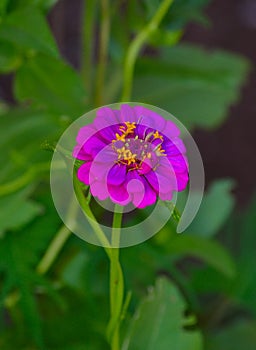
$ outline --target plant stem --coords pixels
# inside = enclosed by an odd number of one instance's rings
[[[64,245],[72,233],[69,228],[68,228],[64,225],[62,225],[62,226],[48,247],[43,257],[39,263],[36,269],[37,273],[42,274],[44,274],[48,272],[48,271],[59,254]],[[68,211],[66,221],[68,226],[74,226],[75,224],[75,219],[77,215],[78,210],[78,206],[76,204],[75,199],[74,197],[71,201]]]
[[[93,65],[93,60],[92,62],[93,57],[94,45],[94,25],[95,21],[96,9],[98,2],[98,0],[83,0],[83,12],[82,35],[82,47],[81,68],[81,72],[83,80],[88,92],[89,98],[91,97],[92,89]]]
[[[99,57],[96,75],[96,83],[95,100],[94,102],[96,107],[103,105],[103,95],[105,79],[108,51],[108,47],[110,32],[110,13],[109,0],[101,0],[101,25],[100,32],[99,53]]]
[[[100,243],[104,248],[106,253],[110,260],[111,254],[111,247],[110,243],[101,228],[94,216],[91,210],[88,202],[83,192],[76,174],[74,174],[74,179],[73,177],[74,183],[74,188],[78,199],[85,216],[89,218],[89,223],[94,231]]]
[[[127,102],[130,100],[131,96],[133,80],[134,70],[136,60],[142,47],[146,42],[152,33],[156,30],[172,4],[174,0],[163,0],[157,10],[155,14],[150,21],[137,35],[133,40],[129,46],[125,60],[124,67],[124,81],[122,97],[122,102]]]
[[[115,210],[113,215],[112,238],[112,246],[116,247],[111,249],[110,266],[110,321],[109,323],[108,332],[112,350],[119,350],[119,332],[123,305],[124,285],[123,274],[120,262],[119,261],[119,249],[120,235],[122,220],[122,213],[118,212]]]

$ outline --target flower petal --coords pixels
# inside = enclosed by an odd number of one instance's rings
[[[144,176],[139,176],[137,172],[135,171],[131,171],[127,177],[127,187],[128,191],[131,195],[133,204],[138,208],[143,208],[147,206],[151,205],[155,203],[157,194],[149,184],[145,178]]]
[[[115,164],[110,170],[108,173],[107,180],[107,182],[108,184],[117,186],[122,184],[125,181],[126,177],[126,165],[120,164]]]
[[[130,201],[130,196],[128,192],[127,191],[126,184],[124,181],[124,183],[118,186],[109,184],[107,185],[110,197],[114,202],[119,204],[121,205],[125,205],[129,203]]]
[[[86,185],[90,185],[89,175],[90,173],[90,169],[92,164],[91,162],[87,162],[83,164],[79,167],[79,168],[77,172],[77,176],[79,180],[80,181],[86,184]]]
[[[98,108],[96,115],[96,117],[93,124],[96,128],[97,130],[101,130],[104,128],[121,123],[120,111],[112,109],[109,107],[103,107],[99,109]]]
[[[77,143],[81,145],[83,145],[88,139],[94,135],[97,131],[92,125],[88,125],[81,127],[78,132],[78,134],[76,138]]]
[[[74,148],[72,155],[75,158],[79,160],[87,161],[92,159],[91,155],[89,153],[85,152],[85,150],[80,145],[76,145]]]
[[[144,125],[151,128],[155,130],[161,131],[164,130],[167,121],[160,115],[157,113],[146,108],[142,106],[136,106],[135,105],[134,110],[137,116],[137,118],[140,122],[140,124]]]
[[[130,106],[126,104],[122,104],[121,107],[121,118],[123,122],[138,122],[138,119],[134,109]]]

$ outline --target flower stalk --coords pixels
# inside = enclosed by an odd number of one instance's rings
[[[96,107],[103,105],[103,95],[105,80],[106,71],[108,54],[108,48],[110,32],[110,11],[109,0],[101,0],[101,23],[99,43],[99,57],[97,69],[96,74],[96,82],[95,99],[94,103]]]
[[[112,246],[117,247],[111,249],[110,264],[110,320],[108,328],[108,335],[112,350],[119,350],[119,330],[121,321],[121,317],[123,306],[124,284],[123,274],[121,266],[119,259],[119,252],[120,232],[122,221],[122,214],[119,208],[122,208],[116,206],[113,216],[112,237]]]
[[[155,14],[150,21],[135,37],[128,48],[125,60],[124,67],[124,75],[123,82],[124,80],[122,96],[121,100],[124,102],[130,100],[131,96],[133,80],[134,70],[135,64],[140,51],[143,46],[147,41],[150,36],[156,30],[163,19],[174,0],[163,0],[160,4]]]

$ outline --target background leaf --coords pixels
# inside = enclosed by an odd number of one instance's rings
[[[0,55],[0,72],[3,73],[8,73],[17,69],[20,64],[21,64],[22,60],[21,56],[18,52],[13,44],[7,41],[0,41],[0,48],[1,46]]]
[[[237,101],[239,94],[239,88],[244,81],[248,71],[248,63],[245,59],[232,54],[217,51],[210,53],[195,46],[182,44],[168,49],[162,50],[158,59],[145,58],[140,60],[136,67],[136,73],[133,92],[133,99],[140,102],[149,103],[170,111],[185,124],[186,127],[190,128],[194,126],[207,127],[213,127],[219,125],[222,120],[226,117],[227,107]]]
[[[40,213],[42,213],[42,207],[35,202],[27,198],[31,192],[32,188],[27,188],[15,193],[8,196],[0,197],[0,209],[1,207],[0,216],[0,236],[5,230],[16,229],[32,220],[36,216]]]
[[[250,350],[254,350],[256,346],[256,325],[254,321],[247,321],[239,321],[225,328],[220,330],[220,331],[210,335],[206,339],[206,350],[238,350],[243,349]]]
[[[29,101],[35,106],[68,116],[77,117],[81,115],[85,112],[85,107],[86,95],[82,81],[73,69],[62,61],[52,57],[47,57],[43,55],[37,55],[34,57],[29,59],[18,71],[15,78],[15,96],[20,101]]]
[[[123,343],[122,350],[137,350],[141,349],[150,350],[156,349],[167,350],[171,348],[174,350],[183,349],[192,350],[198,350],[202,349],[202,339],[200,333],[197,331],[188,331],[183,328],[187,321],[184,316],[184,312],[186,308],[185,302],[174,285],[169,281],[163,278],[159,278],[156,283],[156,287],[150,291],[148,296],[143,300],[139,308],[131,321],[131,325]]]
[[[38,52],[50,55],[48,56],[58,57],[59,55],[56,45],[47,23],[45,19],[39,10],[34,7],[26,7],[12,13],[4,18],[0,24],[0,38],[8,41],[24,51],[28,55]]]
[[[234,198],[230,192],[233,186],[233,180],[219,180],[214,182],[213,182],[207,192],[204,196],[199,211],[187,231],[194,233],[203,237],[211,237],[215,234],[218,233],[221,228],[230,215],[234,207],[235,202]]]

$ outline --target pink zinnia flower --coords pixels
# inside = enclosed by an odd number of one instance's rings
[[[123,103],[119,111],[106,107],[100,108],[93,123],[83,127],[79,131],[76,139],[77,143],[73,152],[74,157],[85,162],[79,168],[77,174],[79,180],[90,187],[92,195],[102,200],[109,198],[114,202],[124,206],[130,202],[140,209],[155,203],[158,197],[163,200],[172,200],[173,191],[183,191],[188,183],[188,165],[185,154],[186,150],[182,141],[179,137],[180,132],[178,128],[172,121],[166,120],[158,114],[142,106],[132,107]]]

